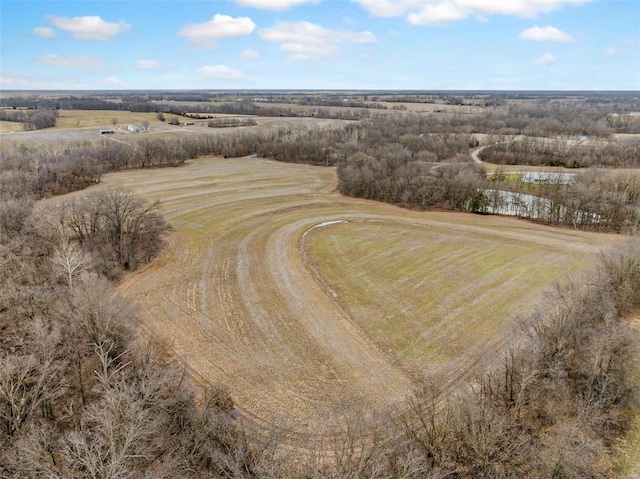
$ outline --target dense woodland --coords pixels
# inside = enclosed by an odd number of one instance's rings
[[[339,163],[338,170],[340,192],[346,195],[388,202],[418,209],[445,209],[486,214],[502,212],[546,223],[564,225],[579,229],[632,232],[640,226],[640,174],[636,172],[611,172],[596,170],[581,174],[568,184],[553,179],[533,187],[524,183],[518,178],[514,181],[499,173],[488,178],[482,166],[471,164],[443,164],[438,167],[400,157],[375,156],[358,153]]]
[[[479,144],[472,134],[461,132],[427,116],[398,115],[347,123],[343,126],[320,129],[282,127],[271,130],[245,128],[232,134],[191,136],[182,138],[156,138],[127,142],[103,140],[102,144],[69,145],[59,150],[51,148],[44,150],[24,145],[4,149],[0,162],[0,184],[5,196],[28,194],[36,199],[82,189],[97,182],[102,173],[124,169],[182,165],[186,160],[205,155],[239,157],[253,154],[282,161],[338,166],[339,188],[343,194],[393,203],[419,209],[449,209],[482,213],[499,212],[511,209],[511,214],[553,224],[563,224],[576,228],[609,231],[633,231],[640,222],[640,180],[637,173],[611,173],[601,168],[594,168],[587,174],[582,174],[569,184],[551,181],[532,189],[521,182],[506,181],[499,174],[488,180],[482,168],[468,162],[469,149]],[[570,141],[520,138],[483,149],[484,159],[498,161],[508,156],[521,158],[518,163],[560,162],[573,166],[577,162],[594,167],[638,167],[640,160],[640,141],[614,142],[603,140],[575,146]],[[504,195],[501,191],[532,195],[525,199]]]
[[[91,145],[69,145],[63,148],[3,147],[0,159],[0,477],[97,478],[220,478],[243,477],[375,478],[598,478],[618,476],[617,448],[640,409],[637,341],[624,318],[640,309],[640,243],[631,237],[625,247],[602,256],[593,273],[558,286],[536,310],[515,326],[520,342],[506,349],[497,367],[477,373],[474,381],[445,399],[436,377],[423,380],[402,414],[395,410],[382,412],[373,424],[359,415],[344,413],[344,429],[321,444],[310,440],[303,453],[293,451],[278,424],[259,431],[245,426],[228,393],[220,388],[194,388],[184,367],[151,340],[134,342],[135,306],[119,296],[111,282],[153,260],[170,230],[155,204],[147,204],[122,189],[104,189],[69,200],[40,201],[95,184],[106,171],[180,165],[187,159],[212,154],[231,157],[256,154],[282,160],[337,166],[342,193],[415,207],[486,211],[490,190],[518,190],[512,181],[497,174],[488,180],[481,167],[467,163],[468,151],[476,142],[462,119],[442,120],[401,115],[381,117],[324,130],[282,128],[270,131],[237,130],[228,134]],[[537,185],[538,193],[565,207],[553,209],[580,227],[573,212],[589,212],[593,228],[625,229],[638,220],[639,177],[592,171],[570,185]]]
[[[61,95],[48,97],[35,95],[0,98],[0,108],[28,108],[44,110],[103,110],[170,113],[182,115],[193,114],[234,114],[279,117],[311,117],[354,120],[399,114],[393,103],[406,101],[452,105],[476,105],[487,109],[480,114],[434,115],[421,115],[420,121],[430,122],[430,132],[489,133],[505,135],[552,136],[556,135],[602,137],[615,133],[640,133],[640,116],[629,116],[629,113],[640,112],[640,101],[635,93],[601,94],[520,94],[516,93],[458,94],[410,94],[384,95],[374,92],[348,95],[339,93],[275,93],[263,92],[244,94],[217,93],[161,92],[146,94],[125,92],[114,94]],[[391,108],[387,110],[381,101],[391,102]]]
[[[483,150],[481,154],[483,161],[496,164],[508,165],[553,166],[569,168],[587,168],[592,166],[608,168],[640,168],[640,141],[636,139],[614,142],[600,142],[595,144],[585,137],[581,139],[564,141],[558,141],[554,139],[523,137],[514,141],[500,142],[496,141],[493,145]]]
[[[57,119],[57,110],[40,110],[24,109],[20,110],[6,109],[0,109],[0,121],[20,122],[25,130],[32,130],[48,128],[55,126]]]
[[[254,126],[258,124],[255,119],[250,117],[248,118],[227,118],[219,118],[211,119],[207,122],[207,126],[213,128],[241,127],[246,126]]]

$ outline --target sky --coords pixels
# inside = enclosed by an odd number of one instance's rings
[[[0,90],[73,90],[226,89],[497,90],[640,90],[640,0],[172,0],[72,0],[64,1],[0,0]]]

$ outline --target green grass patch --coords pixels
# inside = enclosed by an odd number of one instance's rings
[[[330,288],[337,293],[337,300],[358,324],[384,349],[404,354],[410,362],[438,359],[452,361],[469,349],[488,344],[523,311],[531,311],[545,288],[564,278],[568,270],[585,266],[584,258],[574,253],[490,235],[474,236],[433,228],[416,227],[397,223],[349,222],[315,230],[308,235],[305,244],[308,258]]]

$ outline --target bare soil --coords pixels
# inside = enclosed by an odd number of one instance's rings
[[[453,387],[466,377],[474,364],[492,361],[505,340],[511,339],[515,318],[532,310],[546,288],[570,273],[586,270],[598,252],[616,242],[618,237],[545,227],[514,219],[441,212],[415,212],[380,203],[347,198],[336,193],[335,169],[281,163],[257,158],[219,159],[208,158],[192,161],[185,167],[106,174],[105,185],[121,185],[150,200],[160,200],[163,213],[175,229],[165,253],[150,266],[124,279],[120,291],[138,303],[141,329],[162,339],[184,363],[202,386],[221,384],[227,387],[248,422],[259,425],[275,420],[294,433],[322,437],[340,428],[340,416],[352,412],[399,408],[423,376],[437,376],[445,387]]]

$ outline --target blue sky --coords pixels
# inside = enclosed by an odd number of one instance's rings
[[[324,89],[613,90],[640,90],[640,0],[236,0],[56,1],[0,0],[0,89],[54,89]]]

